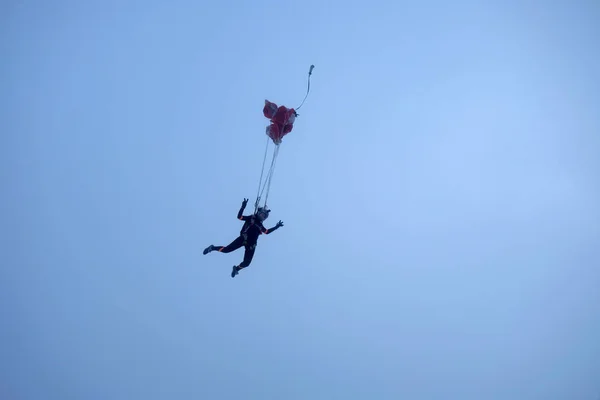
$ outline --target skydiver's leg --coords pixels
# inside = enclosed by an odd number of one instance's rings
[[[235,277],[239,272],[240,270],[249,266],[253,258],[255,252],[256,244],[252,245],[250,245],[245,248],[244,258],[242,262],[239,266],[234,266],[232,270],[231,277]]]
[[[243,246],[243,244],[244,240],[242,236],[240,236],[237,238],[227,246],[215,246],[215,250],[222,253],[229,253],[234,251],[238,249]]]
[[[204,254],[206,254],[213,251],[217,251],[223,253],[229,253],[238,249],[243,246],[243,242],[244,240],[242,236],[240,236],[237,238],[227,246],[217,246],[211,245],[207,247],[204,251]]]
[[[254,245],[246,247],[244,255],[244,258],[242,262],[239,266],[239,270],[247,267],[251,264],[254,254],[255,254],[256,244],[254,244]]]

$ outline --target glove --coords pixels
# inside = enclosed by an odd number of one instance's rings
[[[244,198],[243,202],[242,203],[242,207],[246,207],[247,203],[248,203],[248,199]]]
[[[282,221],[281,220],[276,224],[276,228],[279,228],[283,226],[284,225]]]

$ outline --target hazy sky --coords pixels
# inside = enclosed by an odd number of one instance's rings
[[[600,395],[600,8],[594,1],[437,1],[301,2],[99,1],[7,1],[0,6],[1,138],[0,398],[10,400],[232,399],[597,400]],[[252,265],[232,280],[231,267],[241,261],[243,253],[201,255],[207,244],[228,244],[239,233],[240,223],[235,217],[244,196],[254,202],[265,143],[264,99],[296,107],[305,94],[308,67],[315,64],[311,92],[291,133],[282,144],[269,200],[272,211],[267,228],[282,219],[285,227],[261,239]]]

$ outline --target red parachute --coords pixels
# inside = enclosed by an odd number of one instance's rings
[[[279,145],[282,141],[283,137],[292,131],[294,122],[297,114],[294,108],[288,108],[284,106],[279,106],[278,105],[265,99],[265,104],[263,109],[263,113],[266,118],[270,119],[271,124],[266,129],[267,136],[271,138],[275,145]]]
[[[294,123],[299,114],[297,112],[303,105],[310,91],[310,78],[315,65],[311,65],[308,73],[307,92],[299,107],[291,108],[280,106],[266,99],[263,108],[263,115],[271,122],[266,128],[267,139],[260,177],[255,205],[255,212],[257,212],[264,193],[264,204],[262,207],[267,208],[267,203],[273,175],[282,139],[293,130]],[[264,175],[268,151],[270,141],[272,141],[275,145],[270,166]],[[265,179],[263,183],[263,176]]]

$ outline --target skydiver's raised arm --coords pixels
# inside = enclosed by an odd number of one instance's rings
[[[247,204],[248,200],[249,199],[244,198],[243,202],[242,203],[241,207],[238,212],[237,218],[244,221],[243,212]]]
[[[279,221],[275,226],[269,229],[264,228],[264,226],[261,227],[261,232],[268,235],[269,234],[273,232],[283,226],[283,222],[281,221]]]

